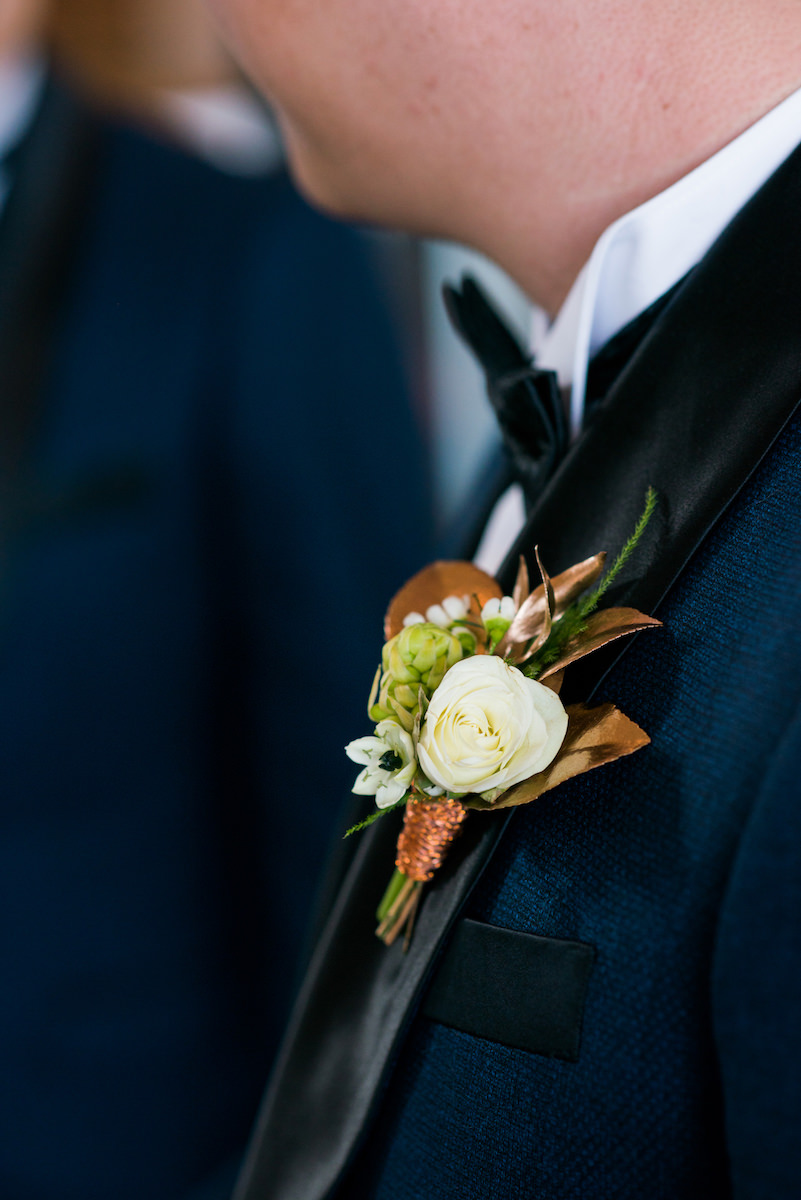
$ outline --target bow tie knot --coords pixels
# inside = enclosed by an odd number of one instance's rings
[[[522,486],[528,503],[533,504],[565,455],[569,445],[569,434],[566,416],[555,372],[538,368],[505,323],[476,281],[464,275],[460,289],[445,284],[443,292],[447,312],[455,329],[475,355],[484,371],[489,398],[495,412],[514,475]]]

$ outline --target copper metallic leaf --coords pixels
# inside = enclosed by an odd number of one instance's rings
[[[415,611],[425,614],[427,608],[434,604],[441,604],[444,599],[452,595],[461,597],[465,595],[475,596],[480,607],[493,597],[501,598],[504,593],[493,577],[468,562],[456,561],[438,561],[426,567],[414,576],[400,589],[391,602],[385,616],[384,631],[387,641],[403,629],[403,620],[408,613]]]
[[[591,709],[578,705],[568,707],[568,729],[560,751],[548,768],[510,789],[494,803],[488,804],[477,798],[463,801],[466,807],[487,811],[517,806],[528,803],[570,779],[636,751],[649,743],[650,739],[644,731],[610,703]]]
[[[555,617],[561,616],[573,602],[597,580],[603,571],[606,559],[606,552],[600,553],[575,565],[552,579],[555,598]]]
[[[537,682],[541,682],[547,687],[558,695],[560,694],[564,679],[564,671],[560,671],[551,675],[545,680],[538,678]]]
[[[645,629],[660,627],[662,622],[635,610],[627,608],[611,608],[596,612],[587,618],[586,630],[567,643],[560,658],[545,669],[539,677],[540,681],[564,669],[572,663],[601,648],[609,642]]]
[[[542,581],[542,585],[545,589],[547,601],[547,610],[549,627],[552,622],[555,606],[555,596],[552,581],[545,569],[540,558],[538,547],[535,547],[535,553],[537,565],[539,569]]]
[[[549,635],[552,621],[562,615],[567,609],[602,573],[606,558],[604,551],[576,565],[550,580],[545,572],[536,549],[537,562],[543,581],[542,585],[530,594],[519,609],[515,619],[495,652],[515,663],[529,657],[543,645]],[[548,590],[551,596],[550,621],[546,615]]]
[[[530,586],[528,569],[526,561],[522,553],[520,556],[518,572],[512,595],[516,611],[520,608],[530,593]]]
[[[602,573],[607,558],[604,551],[553,577],[550,581],[553,590],[552,619],[560,617],[574,601],[596,581]],[[539,615],[545,611],[545,592],[541,586],[528,596],[525,614],[518,611],[516,620],[507,632],[505,649],[507,652],[514,643],[527,640],[518,636],[521,631],[534,626],[539,631]],[[544,575],[537,550],[537,563]],[[527,656],[534,652],[530,649]],[[497,653],[501,653],[500,646]]]
[[[517,613],[505,635],[496,649],[496,654],[515,662],[531,655],[546,642],[551,630],[553,610],[555,601],[551,581],[540,560],[538,548],[535,548],[536,561],[540,572],[542,583],[525,601]]]

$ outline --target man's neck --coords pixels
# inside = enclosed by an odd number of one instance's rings
[[[535,315],[534,348],[540,365],[556,370],[562,385],[572,385],[572,425],[575,433],[581,425],[587,363],[599,348],[673,286],[695,266],[736,214],[801,141],[801,88],[736,139],[681,180],[615,222],[601,236],[554,323],[549,327],[544,313]]]
[[[726,146],[801,86],[801,10],[781,0],[771,0],[705,9],[687,5],[632,4],[624,2],[632,26],[622,38],[604,16],[605,4],[587,5],[588,27],[576,32],[575,72],[564,81],[565,97],[555,97],[552,113],[534,110],[524,87],[504,115],[518,133],[505,145],[501,137],[486,150],[482,172],[473,179],[467,216],[474,224],[469,237],[460,237],[499,263],[532,299],[554,315],[603,231],[620,217],[671,186]]]

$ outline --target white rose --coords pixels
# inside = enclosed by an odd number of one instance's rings
[[[464,659],[450,668],[431,699],[419,741],[418,755],[421,768],[432,782],[453,793],[485,792],[499,788],[506,789],[543,770],[553,761],[564,739],[569,719],[558,696],[550,689],[524,675],[497,656],[483,655]]]

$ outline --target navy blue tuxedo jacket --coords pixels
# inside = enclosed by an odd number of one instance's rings
[[[427,522],[420,450],[399,378],[396,352],[361,241],[307,209],[283,175],[256,181],[225,176],[132,130],[99,123],[52,85],[14,165],[14,184],[0,223],[0,1105],[0,1194],[7,1200],[169,1200],[227,1196],[288,1006],[302,932],[326,846],[353,775],[341,749],[361,724],[386,594],[423,561]],[[403,464],[402,504],[387,483],[386,463]]]
[[[538,544],[545,566],[557,572],[601,549],[616,552],[633,528],[649,484],[660,494],[658,510],[614,600],[657,613],[665,625],[573,673],[573,699],[613,701],[650,733],[653,745],[509,813],[473,814],[422,903],[408,954],[375,938],[375,909],[391,870],[399,822],[392,813],[365,835],[314,956],[267,1095],[236,1200],[521,1200],[713,1200],[795,1200],[801,1193],[801,596],[801,153],[796,153],[742,212],[666,306],[532,513],[505,572]]]

